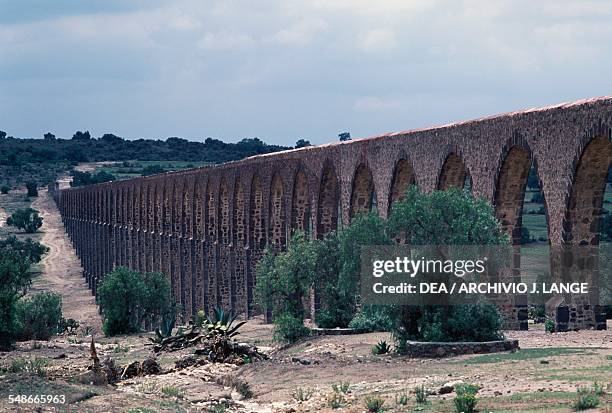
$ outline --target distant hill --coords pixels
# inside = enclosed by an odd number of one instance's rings
[[[219,163],[241,159],[249,156],[289,149],[289,147],[267,144],[257,138],[244,139],[236,143],[226,143],[217,139],[208,138],[203,142],[196,142],[176,137],[172,137],[165,140],[153,140],[147,139],[127,140],[112,134],[105,134],[98,139],[92,138],[89,132],[77,131],[71,139],[59,139],[49,133],[42,139],[25,139],[10,137],[0,130],[0,184],[7,184],[11,186],[22,185],[28,181],[34,180],[43,185],[55,180],[59,173],[71,170],[73,166],[81,162],[120,161],[136,160],[143,161],[177,161]]]

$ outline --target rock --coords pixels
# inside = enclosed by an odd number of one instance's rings
[[[494,395],[497,396],[501,396],[503,393],[499,391],[494,391]]]
[[[550,362],[547,360],[540,360],[540,364],[544,364],[548,365]]]
[[[453,392],[455,388],[458,384],[462,384],[464,382],[461,380],[454,380],[456,381],[451,381],[443,384],[439,390],[438,389],[438,394],[447,394]]]
[[[303,365],[309,365],[313,364],[313,361],[309,359],[306,358],[292,357],[291,361],[293,362],[297,362]]]
[[[66,354],[64,353],[62,353],[54,357],[52,358],[54,359],[63,359],[67,358]]]

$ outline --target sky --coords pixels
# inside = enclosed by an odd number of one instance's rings
[[[354,138],[412,129],[571,100],[612,94],[612,1],[591,0],[461,0],[451,1],[429,0],[246,0],[88,0],[0,0],[0,129],[16,137],[41,137],[47,131],[68,139],[77,130],[89,130],[94,137],[110,132],[129,139],[180,137],[198,141],[211,137],[231,141],[254,136],[271,143],[291,145],[301,137],[317,144],[336,140],[339,133],[349,131]]]

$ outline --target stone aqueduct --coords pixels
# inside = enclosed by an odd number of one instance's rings
[[[410,184],[415,184],[425,191],[463,185],[469,175],[473,193],[492,202],[503,227],[517,245],[520,235],[522,205],[528,172],[532,162],[536,166],[544,196],[550,245],[596,245],[607,172],[612,160],[612,97],[603,97],[428,128],[251,157],[240,161],[196,169],[53,192],[67,231],[83,264],[84,275],[94,293],[98,282],[116,266],[125,266],[140,271],[163,271],[171,280],[173,291],[188,316],[198,309],[219,305],[252,315],[256,265],[267,243],[283,249],[294,229],[304,230],[314,237],[320,237],[360,212],[374,208],[385,218],[393,202],[399,199]],[[574,305],[563,328],[606,327],[595,307]],[[510,327],[524,327],[525,303],[515,303],[505,312]]]

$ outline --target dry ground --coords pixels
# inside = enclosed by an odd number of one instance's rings
[[[100,359],[111,358],[120,366],[155,355],[148,339],[149,334],[103,338],[99,333],[100,320],[93,300],[81,276],[81,269],[53,204],[44,192],[34,203],[46,219],[42,241],[52,249],[41,265],[42,274],[35,282],[35,290],[49,289],[63,294],[64,314],[80,321],[82,326],[76,334],[57,337],[48,342],[37,343],[29,342],[20,343],[15,351],[0,354],[0,411],[57,411],[92,412],[183,412],[192,411],[289,412],[365,412],[363,397],[376,394],[383,399],[388,412],[453,412],[452,394],[430,395],[426,404],[416,404],[412,389],[421,385],[434,394],[447,382],[460,380],[481,385],[479,408],[481,412],[568,412],[578,386],[590,385],[595,381],[602,383],[612,392],[612,330],[546,334],[540,325],[532,326],[529,332],[506,332],[507,337],[519,339],[521,350],[514,353],[463,356],[443,359],[416,359],[391,355],[376,356],[371,353],[371,347],[380,340],[392,341],[388,333],[314,337],[289,347],[277,347],[271,340],[272,328],[256,317],[243,327],[240,339],[256,345],[271,356],[270,360],[241,365],[207,363],[201,366],[175,369],[175,361],[189,355],[192,350],[159,353],[157,359],[165,373],[121,381],[117,386],[95,386],[79,379],[90,366],[89,344],[93,330]],[[59,405],[8,404],[8,396],[18,394],[64,394],[67,404]],[[42,358],[48,363],[43,376],[27,373],[10,373],[11,363]],[[216,382],[226,376],[234,376],[248,383],[254,396],[244,401],[239,393]],[[333,394],[332,385],[348,381],[348,393],[336,396],[341,408],[331,409],[328,403]],[[609,395],[604,397],[598,411],[612,412],[612,401]],[[410,397],[406,405],[398,405],[395,398],[405,393]],[[293,396],[300,391],[310,397],[300,402]]]

